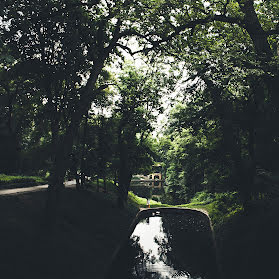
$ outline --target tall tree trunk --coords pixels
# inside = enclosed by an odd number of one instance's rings
[[[47,220],[46,220],[48,225],[51,226],[55,224],[58,217],[59,211],[59,207],[61,203],[62,194],[64,187],[64,179],[66,171],[66,170],[63,164],[63,159],[61,162],[60,159],[62,158],[57,158],[57,160],[55,164],[54,165],[55,170],[52,172],[49,184],[47,196],[46,209],[46,216]],[[57,161],[59,160],[60,162]]]
[[[124,165],[120,168],[119,176],[118,195],[118,207],[121,209],[125,208],[125,207],[127,203],[128,193],[132,177],[132,173],[130,169]]]
[[[74,136],[77,126],[72,123],[67,129],[63,136],[58,136],[58,122],[54,122],[52,127],[53,135],[52,149],[53,159],[53,163],[50,175],[50,180],[48,190],[48,195],[46,205],[46,211],[47,223],[50,225],[54,225],[59,214],[59,208],[61,201],[62,194],[64,187],[64,181],[67,169],[69,168],[69,159],[73,144]]]
[[[84,189],[86,181],[86,179],[84,171],[81,170],[81,188]]]
[[[272,56],[272,52],[270,46],[268,42],[268,35],[263,29],[261,25],[257,15],[255,11],[254,4],[254,0],[238,0],[239,5],[241,10],[244,14],[245,28],[252,40],[255,48],[256,53],[260,56],[259,57],[266,59],[264,60],[269,60]]]
[[[255,134],[254,127],[250,127],[248,133],[248,149],[250,160],[247,167],[248,169],[247,173],[248,179],[248,186],[251,194],[250,195],[254,193],[255,195],[255,184],[256,170],[255,151]]]
[[[106,180],[106,176],[104,176],[103,179],[104,194],[105,193],[107,193],[107,187]]]
[[[77,170],[76,171],[75,176],[76,184],[76,188],[78,192],[81,188],[80,177],[80,176]]]
[[[235,125],[233,107],[231,103],[227,101],[223,101],[220,97],[221,96],[222,88],[218,88],[209,80],[205,78],[205,81],[210,89],[211,97],[214,104],[216,108],[216,111],[219,115],[220,120],[223,131],[223,140],[225,148],[230,156],[232,160],[234,167],[234,176],[236,179],[235,181],[242,199],[243,204],[246,209],[249,202],[251,198],[251,192],[253,188],[254,174],[255,167],[251,160],[243,160],[242,155],[242,150],[240,132],[240,128]]]
[[[52,143],[52,152],[53,166],[51,173],[50,183],[48,189],[48,196],[46,204],[46,213],[48,224],[54,223],[57,217],[59,210],[59,206],[61,199],[61,195],[64,187],[63,184],[67,168],[68,168],[67,163],[73,145],[74,135],[77,134],[78,127],[84,114],[87,113],[91,103],[95,96],[92,92],[94,92],[97,79],[103,68],[105,61],[114,47],[117,41],[116,38],[118,34],[114,34],[116,36],[110,46],[104,49],[103,55],[99,59],[95,61],[94,67],[91,72],[86,85],[80,92],[80,99],[79,106],[71,116],[71,124],[66,129],[65,135],[61,137],[58,136],[59,128],[59,119],[56,106],[51,109],[54,114],[51,125],[53,142]],[[51,87],[48,85],[47,91],[49,94],[50,99],[52,99]]]
[[[81,186],[83,189],[85,185],[85,181],[86,163],[85,157],[86,151],[86,141],[88,125],[88,112],[84,120],[84,126],[82,139],[81,162]]]
[[[129,146],[129,142],[134,138],[135,134],[134,132],[130,131],[131,133],[129,137],[125,140],[123,137],[122,131],[126,124],[125,122],[125,118],[123,118],[118,128],[118,144],[119,158],[119,162],[118,179],[119,177],[118,186],[118,207],[122,209],[126,206],[127,202],[128,193],[132,176],[132,169],[133,169],[131,160],[130,159],[131,153],[130,155]]]

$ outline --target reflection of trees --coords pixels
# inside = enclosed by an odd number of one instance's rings
[[[204,216],[196,214],[195,215],[188,213],[176,214],[164,214],[162,220],[162,227],[165,237],[163,238],[155,238],[154,241],[156,241],[159,246],[159,254],[160,260],[180,273],[189,273],[192,278],[217,278],[215,255],[215,251],[208,219]]]
[[[139,236],[134,236],[130,238],[129,243],[129,253],[128,257],[130,258],[129,267],[129,274],[131,279],[162,279],[158,273],[150,271],[147,267],[151,264],[153,264],[158,260],[153,256],[151,251],[147,252],[143,251],[139,242]]]
[[[160,275],[155,272],[151,272],[147,269],[149,264],[153,264],[156,260],[154,256],[149,252],[144,252],[141,247],[140,242],[139,236],[133,236],[128,241],[127,245],[123,246],[118,254],[116,259],[113,264],[107,277],[107,278],[140,279],[164,279]]]
[[[188,212],[180,214],[176,212],[175,214],[169,213],[164,213],[161,220],[162,232],[153,239],[158,245],[158,254],[152,254],[152,251],[145,252],[141,245],[144,245],[140,241],[140,236],[132,235],[127,243],[119,253],[110,274],[109,278],[138,279],[164,279],[177,278],[208,279],[218,279],[216,268],[215,253],[209,223],[207,217],[199,214],[192,214]],[[146,224],[146,230],[150,229],[148,224],[151,216],[140,222]],[[165,272],[158,271],[161,267]]]

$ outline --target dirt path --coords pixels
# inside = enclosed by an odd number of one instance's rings
[[[0,195],[4,196],[5,195],[13,195],[27,193],[31,192],[35,192],[44,190],[48,188],[48,184],[44,184],[46,185],[33,186],[33,187],[20,188],[10,189],[0,190]],[[65,187],[74,188],[75,186],[75,180],[71,180],[73,181],[69,181],[65,182]]]

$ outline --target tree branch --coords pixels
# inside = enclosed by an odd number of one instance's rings
[[[120,34],[120,30],[122,22],[120,19],[118,19],[116,24],[115,29],[113,33],[112,39],[110,41],[109,45],[104,49],[107,54],[107,56],[108,56],[116,45],[118,41],[121,37]]]
[[[135,30],[126,30],[120,33],[119,36],[122,37],[131,36],[135,36],[146,40],[153,45],[151,46],[153,47],[144,48],[135,52],[132,54],[143,53],[153,50],[158,47],[161,43],[167,42],[171,40],[185,31],[185,30],[190,29],[194,30],[195,27],[199,25],[203,25],[211,22],[218,21],[226,23],[236,24],[245,28],[245,24],[240,18],[230,17],[223,15],[211,15],[204,18],[191,21],[187,22],[186,23],[175,28],[175,30],[167,36],[160,38],[162,39],[154,40],[150,38],[150,37],[157,34],[153,32],[144,35]]]
[[[132,56],[136,53],[132,52],[132,50],[127,46],[123,45],[119,43],[116,43],[116,46],[119,47],[130,54]]]

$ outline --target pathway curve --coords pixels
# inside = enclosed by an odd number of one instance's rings
[[[0,195],[13,195],[26,193],[31,192],[41,191],[46,189],[48,188],[48,184],[43,185],[35,186],[31,187],[19,188],[10,189],[0,190]],[[75,186],[75,180],[71,180],[73,181],[68,181],[64,183],[65,185],[65,187],[74,188]]]

